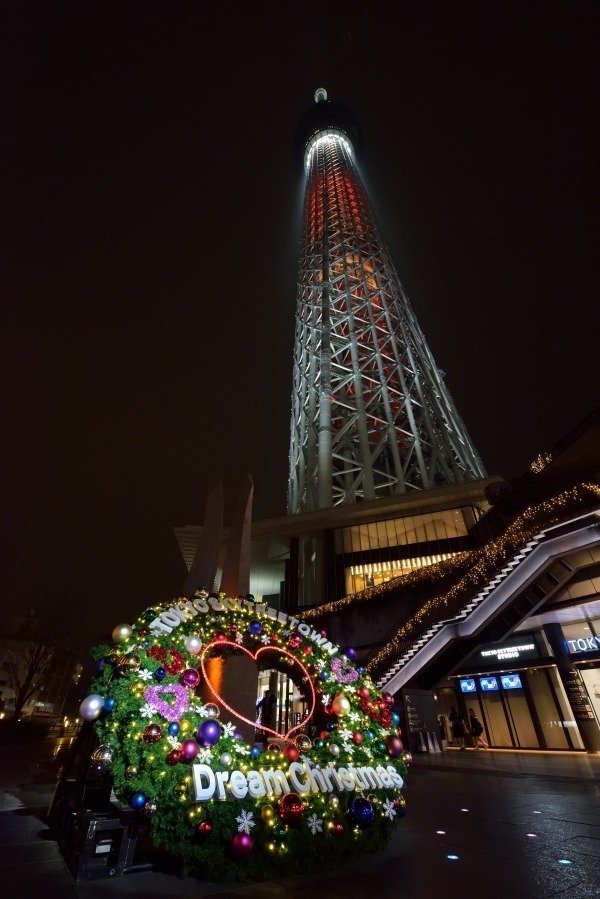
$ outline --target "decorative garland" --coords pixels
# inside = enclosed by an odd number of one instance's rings
[[[365,669],[370,672],[382,671],[383,663],[397,652],[402,642],[416,634],[431,620],[431,616],[455,606],[462,596],[465,603],[474,592],[488,582],[504,563],[538,533],[564,520],[567,511],[571,514],[592,499],[596,502],[600,499],[600,486],[592,482],[579,485],[566,490],[551,499],[529,507],[521,513],[500,537],[471,553],[472,562],[468,571],[446,593],[433,597],[426,601],[407,623],[403,624],[369,662]],[[446,563],[439,563],[439,568],[443,570]],[[429,569],[421,569],[426,574]]]
[[[113,633],[117,648],[101,646],[92,651],[98,667],[92,694],[81,704],[81,716],[94,722],[100,744],[91,761],[98,774],[110,769],[118,801],[141,811],[148,817],[153,842],[181,860],[185,870],[208,880],[267,880],[286,874],[328,869],[384,847],[406,806],[400,791],[410,757],[403,749],[391,695],[380,693],[361,667],[355,667],[353,650],[342,651],[305,623],[254,602],[252,597],[209,596],[202,590],[194,597],[147,609],[133,625],[118,625]],[[253,658],[259,667],[284,671],[308,699],[307,718],[281,736],[270,730],[274,741],[267,746],[246,743],[235,725],[242,718],[218,694],[209,680],[208,657],[228,658],[243,653]],[[314,709],[324,713],[325,729],[309,737]],[[202,684],[211,694],[218,702],[202,702]]]

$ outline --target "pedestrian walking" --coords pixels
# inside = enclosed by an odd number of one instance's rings
[[[483,749],[489,748],[482,735],[484,729],[482,724],[477,717],[475,711],[470,707],[469,712],[470,731],[474,741],[474,749],[478,751],[480,744]]]

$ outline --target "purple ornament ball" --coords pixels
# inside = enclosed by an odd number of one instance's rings
[[[193,689],[199,685],[201,678],[200,674],[196,668],[189,668],[184,670],[180,676],[179,680],[182,685]]]
[[[388,754],[393,758],[398,758],[402,754],[403,748],[403,744],[401,740],[397,737],[392,735],[388,735],[385,739],[385,743],[387,750]]]
[[[232,840],[231,847],[231,852],[234,859],[240,860],[248,856],[252,852],[254,843],[252,836],[242,831],[235,834]]]
[[[218,722],[214,719],[207,719],[199,727],[197,733],[197,737],[200,744],[205,747],[209,748],[215,745],[221,737],[221,728]]]
[[[182,742],[180,749],[181,760],[186,762],[193,761],[197,756],[199,748],[198,744],[195,740],[190,738]]]

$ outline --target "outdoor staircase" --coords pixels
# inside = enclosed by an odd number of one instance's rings
[[[485,586],[480,592],[461,608],[459,612],[452,617],[443,619],[431,625],[428,630],[416,639],[407,650],[397,657],[393,664],[376,682],[379,688],[383,689],[396,674],[441,631],[448,626],[458,624],[468,618],[478,607],[511,573],[539,544],[544,537],[546,532],[542,531],[525,544],[510,560]]]

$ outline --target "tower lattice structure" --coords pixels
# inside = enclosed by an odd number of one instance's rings
[[[313,106],[300,125],[297,138],[305,169],[305,186],[298,284],[293,377],[288,508],[290,514],[486,476],[485,472],[416,319],[381,234],[355,161],[361,135],[353,116],[319,89]]]

